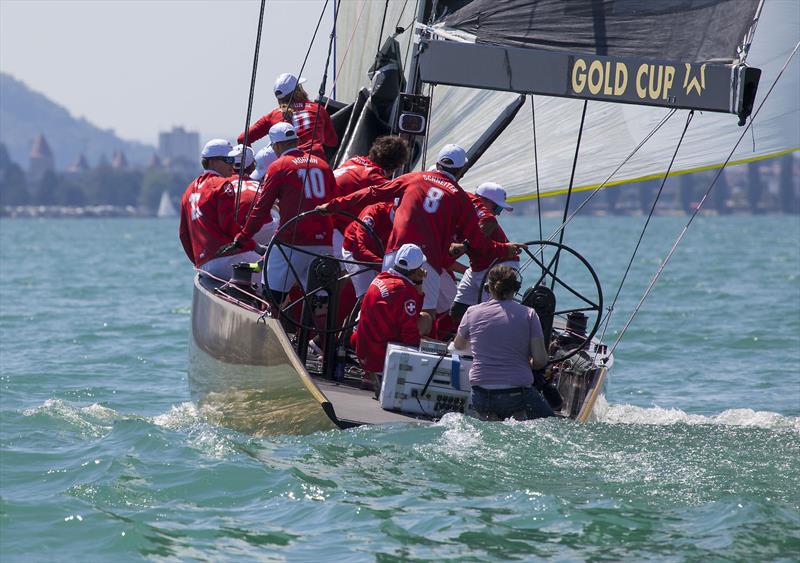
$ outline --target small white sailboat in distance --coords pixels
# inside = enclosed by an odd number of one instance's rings
[[[178,214],[174,204],[170,198],[168,192],[165,190],[162,194],[159,205],[156,215],[159,218],[176,218]]]

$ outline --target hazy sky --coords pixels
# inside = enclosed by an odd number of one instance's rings
[[[202,139],[217,136],[233,138],[244,128],[260,2],[249,0],[0,0],[0,68],[68,109],[76,117],[82,116],[101,128],[113,128],[120,137],[156,144],[158,131],[180,125],[199,131]],[[298,72],[325,0],[267,0],[253,115],[253,121],[276,106],[271,86],[278,73]],[[309,93],[318,91],[333,17],[331,0],[304,72]]]

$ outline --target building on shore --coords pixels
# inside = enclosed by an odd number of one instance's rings
[[[181,159],[186,159],[193,162],[197,160],[200,151],[199,144],[199,134],[196,132],[187,131],[182,127],[173,127],[172,131],[162,132],[159,133],[159,145],[158,152],[160,157],[165,160],[174,161]]]
[[[29,167],[28,178],[31,183],[39,182],[44,177],[46,173],[54,171],[55,167],[53,153],[43,134],[40,133],[34,141],[29,156]]]

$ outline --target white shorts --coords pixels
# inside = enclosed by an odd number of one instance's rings
[[[280,217],[278,212],[274,209],[271,209],[271,215],[273,220],[269,223],[264,224],[258,232],[253,236],[253,240],[259,244],[266,246],[269,244],[280,222]]]
[[[338,229],[334,229],[332,233],[332,242],[333,256],[339,259],[343,258],[343,242],[344,238],[342,233]]]
[[[428,311],[435,310],[438,314],[449,310],[456,292],[456,283],[448,272],[438,273],[429,263],[424,262],[422,266],[427,272],[422,284],[424,296],[422,309]],[[394,266],[395,251],[384,256],[382,271],[386,271]]]
[[[473,272],[471,268],[468,268],[462,277],[457,289],[454,300],[455,302],[470,306],[488,300],[489,296],[488,290],[484,289],[482,299],[479,299],[480,288],[488,271],[488,270]],[[510,268],[519,269],[519,261],[505,261],[497,264],[512,267]]]
[[[198,268],[207,272],[217,278],[227,281],[233,276],[233,265],[243,262],[256,262],[262,258],[258,253],[251,251],[247,251],[212,259]],[[252,283],[260,283],[261,274],[254,274],[252,278]]]
[[[274,291],[287,292],[295,285],[299,283],[305,289],[307,285],[308,269],[316,256],[283,246],[276,245],[270,253],[269,260],[265,270],[267,286]],[[296,248],[323,255],[331,255],[331,246],[325,245],[312,245],[310,246],[300,246]],[[293,267],[289,268],[286,257]],[[287,254],[285,259],[283,253]]]
[[[347,272],[351,274],[351,279],[355,292],[357,298],[364,295],[373,279],[377,276],[377,269],[369,269],[365,265],[346,263],[344,265]],[[356,260],[348,249],[342,249],[342,255],[345,260]]]

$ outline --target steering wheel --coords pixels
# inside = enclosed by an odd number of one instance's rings
[[[565,319],[571,313],[596,314],[591,329],[566,351],[549,358],[547,365],[558,363],[576,354],[588,344],[596,333],[600,325],[603,308],[603,296],[600,281],[593,268],[585,258],[573,249],[562,243],[544,240],[527,241],[523,251],[529,258],[517,268],[521,274],[530,266],[535,264],[542,270],[532,289],[549,285],[549,290],[555,294],[556,289],[563,290],[564,297],[572,296],[586,306],[574,306],[554,311],[553,316]],[[575,258],[578,264],[589,276],[590,298],[567,283],[558,273],[559,264],[564,256]],[[482,280],[479,298],[482,302],[489,270],[498,263],[508,261],[498,257],[487,270]],[[545,260],[546,249],[553,253],[552,259]],[[523,301],[524,296],[517,291],[516,297],[519,302]]]
[[[304,301],[308,307],[313,307],[312,297],[330,288],[337,288],[339,283],[360,274],[379,267],[378,263],[350,260],[308,250],[280,240],[280,234],[287,233],[290,237],[295,234],[287,231],[303,219],[323,212],[315,210],[310,210],[293,217],[281,225],[270,242],[264,255],[265,295],[280,316],[298,328],[316,332],[320,334],[331,334],[353,328],[357,322],[356,315],[351,314],[343,326],[330,329],[318,326],[314,317],[314,325],[308,325],[294,319],[288,312],[292,307]],[[268,278],[266,274],[270,256],[276,249],[283,256],[288,268],[287,276],[291,275],[295,281],[291,286],[298,285],[303,295],[283,306],[275,302],[268,288]],[[293,252],[306,254],[316,258],[322,258],[326,260],[318,264],[321,276],[327,282],[312,290],[306,290],[305,280],[301,280],[290,260],[286,248]],[[326,211],[323,215],[340,215],[358,223],[366,229],[383,255],[384,245],[369,225],[350,213],[339,211]],[[352,273],[347,272],[342,274],[341,264],[355,264],[364,268]]]

